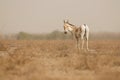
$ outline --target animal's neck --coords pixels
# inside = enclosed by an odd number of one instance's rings
[[[74,33],[77,28],[78,27],[72,27],[71,33],[72,31]]]
[[[68,26],[69,26],[68,29],[70,32],[74,34],[74,33],[77,28],[76,26],[69,23]]]
[[[71,33],[73,31],[73,27],[68,27],[68,29]]]

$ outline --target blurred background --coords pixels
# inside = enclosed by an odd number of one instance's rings
[[[120,0],[0,0],[0,34],[1,38],[10,39],[67,39],[71,38],[70,34],[66,35],[63,34],[63,21],[64,19],[68,19],[70,23],[75,24],[73,25],[79,26],[82,24],[87,24],[90,28],[90,33],[91,39],[95,39],[94,38],[98,39],[102,38],[107,39],[120,39],[120,15]]]

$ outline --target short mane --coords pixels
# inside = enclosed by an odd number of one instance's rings
[[[68,23],[69,25],[74,26],[76,26],[70,23]]]

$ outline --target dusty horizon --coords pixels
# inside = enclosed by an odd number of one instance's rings
[[[63,31],[63,21],[64,19],[68,19],[70,23],[75,24],[73,25],[79,26],[82,24],[86,23],[90,28],[91,32],[112,32],[119,33],[120,27],[120,22],[119,24],[120,19],[120,15],[119,17],[120,11],[120,4],[119,6],[120,1],[118,0],[59,0],[61,1],[55,0],[50,0],[52,1],[44,0],[19,0],[21,1],[15,0],[0,0],[0,13],[1,11],[0,18],[0,33],[8,34],[11,33],[17,33],[23,31],[23,32],[34,33],[48,33],[54,31],[52,30],[56,30]]]

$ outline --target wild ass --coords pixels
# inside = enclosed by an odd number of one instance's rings
[[[72,24],[67,21],[64,20],[64,33],[67,34],[67,32],[71,32],[72,35],[74,39],[76,39],[78,51],[80,49],[79,42],[81,38],[81,49],[85,48],[84,47],[84,40],[86,40],[86,48],[89,52],[88,43],[89,33],[89,29],[87,25],[85,24],[84,24],[79,27],[76,26]]]

